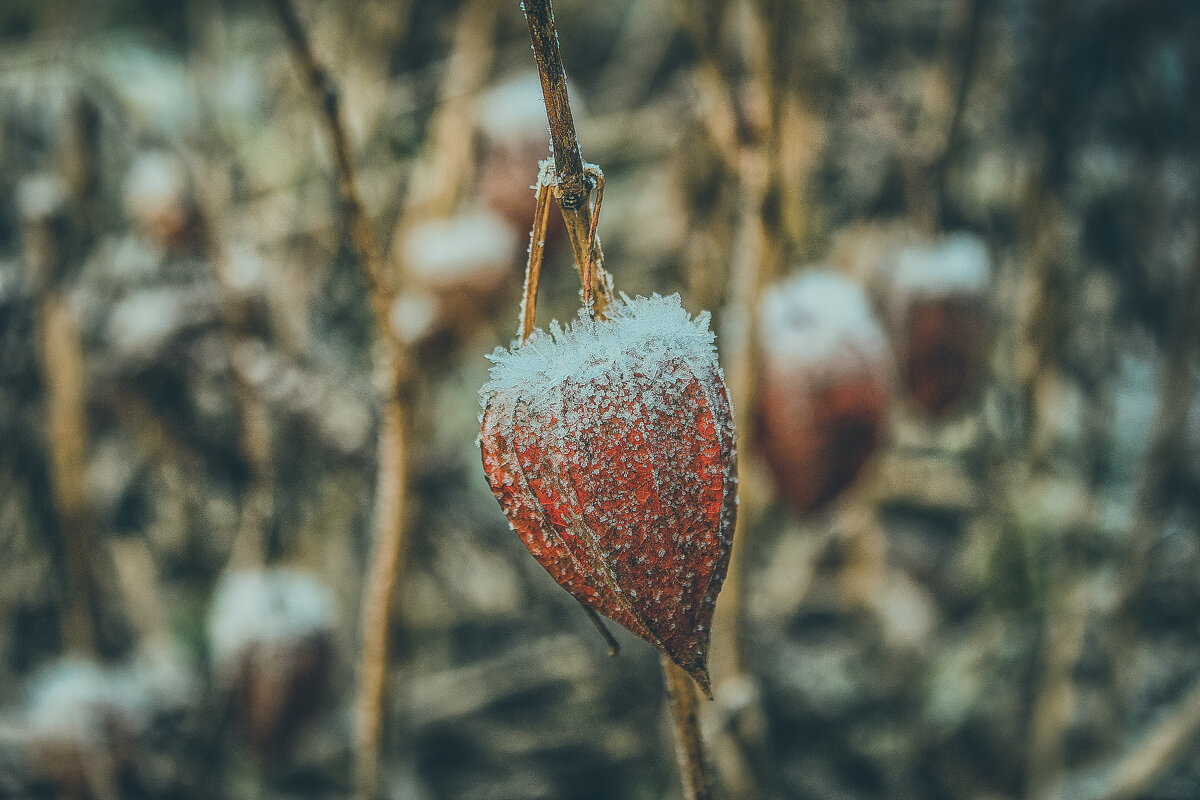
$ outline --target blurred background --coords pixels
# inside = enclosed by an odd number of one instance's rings
[[[742,508],[732,577],[718,605],[712,660],[715,695],[702,719],[722,798],[1173,799],[1200,798],[1200,412],[1195,376],[1200,340],[1200,6],[1191,0],[560,0],[555,6],[583,156],[607,175],[600,234],[618,291],[680,293],[690,311],[710,310],[739,421]],[[329,137],[269,3],[132,0],[71,4],[10,0],[0,7],[0,798],[350,797],[363,590],[368,569],[381,402],[373,367],[377,336],[339,191]],[[614,660],[578,606],[523,549],[488,490],[475,441],[488,353],[515,337],[537,162],[547,155],[546,127],[527,31],[517,2],[299,1],[296,11],[337,86],[363,201],[398,287],[388,320],[405,356],[406,531],[392,606],[380,795],[391,798],[673,798],[681,796],[656,653],[624,631]],[[553,220],[537,319],[574,317],[579,287],[564,230]]]

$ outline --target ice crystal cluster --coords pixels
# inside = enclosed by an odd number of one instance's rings
[[[711,614],[728,565],[736,510],[736,475],[732,413],[706,312],[691,319],[676,296],[655,296],[615,302],[607,319],[593,320],[583,312],[573,325],[535,332],[525,344],[493,353],[491,379],[482,389],[481,450],[488,481],[511,525],[536,559],[573,596],[658,647],[708,690],[706,663]]]

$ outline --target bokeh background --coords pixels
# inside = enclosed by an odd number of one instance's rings
[[[679,293],[690,311],[710,310],[741,425],[742,523],[713,657],[715,695],[702,719],[723,798],[1184,800],[1200,796],[1200,408],[1195,377],[1200,337],[1200,6],[1191,0],[559,0],[556,10],[583,155],[607,175],[600,234],[619,291]],[[338,189],[328,134],[268,3],[128,0],[71,4],[9,0],[0,7],[0,798],[351,797],[362,591],[369,561],[380,403],[373,375],[374,325]],[[298,3],[315,54],[337,83],[363,200],[400,289],[390,320],[408,358],[406,536],[392,612],[380,794],[390,798],[674,798],[680,793],[657,656],[621,630],[622,654],[613,660],[577,604],[524,552],[487,488],[475,442],[487,354],[515,336],[536,169],[547,139],[527,32],[517,1]],[[828,315],[820,293],[792,323],[805,326],[780,389],[763,390],[782,339],[758,304],[779,280],[820,264],[862,291],[866,314]],[[538,321],[574,317],[579,285],[564,234],[551,232]],[[773,469],[763,452],[811,454],[799,472]]]

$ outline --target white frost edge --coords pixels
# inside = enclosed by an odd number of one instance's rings
[[[493,362],[489,380],[480,391],[484,407],[495,392],[512,389],[522,390],[533,400],[571,376],[586,378],[586,373],[626,364],[634,357],[638,366],[652,371],[655,365],[678,357],[691,364],[702,361],[716,365],[715,335],[709,329],[710,313],[702,312],[692,318],[683,307],[678,293],[663,297],[656,293],[648,298],[640,296],[632,299],[625,295],[607,309],[608,318],[593,320],[582,308],[577,319],[564,328],[556,321],[552,322],[548,333],[538,328],[523,345],[514,344],[510,349],[498,348],[487,358]]]
[[[478,99],[477,112],[480,126],[489,137],[510,144],[515,144],[527,140],[549,139],[548,124],[546,120],[540,78],[536,72],[524,72],[513,76],[496,85]]]
[[[448,219],[436,219],[421,224],[410,231],[403,244],[403,263],[411,276],[431,288],[451,288],[463,278],[493,273],[505,273],[512,262],[521,235],[502,217],[484,209],[476,209]]]
[[[976,294],[986,289],[991,269],[991,259],[985,242],[977,235],[959,232],[945,237],[935,243],[904,247],[896,255],[891,279],[893,288],[903,296],[942,296],[960,294]]]
[[[146,702],[136,687],[92,661],[67,656],[40,669],[30,685],[25,717],[27,729],[33,736],[62,739],[88,745],[98,742],[104,735],[104,724],[106,715],[117,715],[127,724],[137,727],[147,714]]]

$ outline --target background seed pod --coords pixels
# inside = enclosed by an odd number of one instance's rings
[[[497,314],[501,298],[510,296],[523,264],[524,244],[527,238],[503,216],[486,209],[463,210],[454,217],[423,222],[409,230],[403,240],[401,255],[405,288],[392,308],[391,323],[401,340],[412,345],[426,345],[438,338],[461,336],[470,320],[481,326]]]
[[[525,72],[516,75],[496,85],[480,98],[477,107],[480,141],[478,191],[486,206],[507,219],[515,227],[528,234],[534,214],[535,194],[531,188],[536,181],[539,162],[549,157],[549,137],[540,81],[536,72]],[[547,229],[547,245],[551,246],[562,240],[565,229],[559,213],[552,213]],[[578,121],[580,111],[576,96],[572,96],[572,105]]]
[[[257,756],[268,763],[276,763],[285,756],[297,731],[312,720],[329,688],[333,656],[333,633],[334,619],[332,594],[326,586],[308,574],[291,569],[276,568],[228,574],[219,587],[209,615],[209,636],[214,672],[219,685],[231,695],[242,731]]]
[[[860,287],[830,269],[813,267],[766,290],[761,301],[757,344],[761,365],[756,428],[759,445],[780,495],[798,512],[810,512],[830,502],[855,480],[882,438],[889,400],[888,352],[884,336]]]
[[[909,398],[926,413],[936,418],[951,411],[969,396],[978,381],[986,359],[989,323],[986,293],[990,271],[990,257],[983,240],[971,234],[957,233],[930,244],[908,246],[899,250],[892,263],[887,298],[902,383]]]

